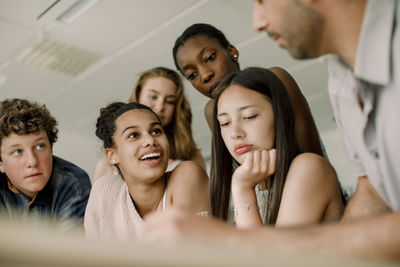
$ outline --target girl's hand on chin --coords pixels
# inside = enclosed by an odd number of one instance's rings
[[[257,184],[273,174],[275,172],[276,162],[276,149],[267,150],[266,148],[261,150],[257,150],[246,153],[245,158],[243,164],[238,167],[235,171],[232,177],[232,189],[254,189]]]

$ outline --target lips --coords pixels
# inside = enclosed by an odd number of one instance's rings
[[[140,159],[141,161],[145,160],[158,159],[161,157],[161,153],[159,152],[149,152],[151,153],[147,153],[141,156]]]
[[[154,150],[152,151],[148,151],[142,154],[139,158],[140,162],[141,162],[151,167],[157,166],[160,162],[162,162],[163,155],[160,151]]]
[[[41,176],[43,174],[41,173],[36,173],[26,176],[26,178],[37,178]]]
[[[252,145],[242,144],[238,145],[236,145],[235,148],[235,152],[237,155],[241,155],[250,151],[251,151],[252,147]]]

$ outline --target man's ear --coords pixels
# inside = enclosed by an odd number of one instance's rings
[[[105,151],[105,155],[107,159],[110,164],[114,165],[118,163],[118,158],[116,154],[112,148],[107,148]]]
[[[238,62],[239,56],[239,52],[233,45],[229,45],[228,50],[228,52],[230,56],[233,61]]]

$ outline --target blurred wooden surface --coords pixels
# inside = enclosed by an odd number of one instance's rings
[[[355,259],[343,259],[335,257],[325,257],[310,255],[281,255],[264,253],[262,254],[248,253],[238,250],[226,250],[214,247],[182,246],[157,248],[135,242],[129,243],[92,242],[85,240],[82,233],[58,234],[52,228],[44,225],[36,226],[18,224],[0,220],[0,266],[39,266],[43,267],[66,266],[166,266],[297,266],[361,266],[365,267],[374,266],[400,266],[399,262],[370,261]]]

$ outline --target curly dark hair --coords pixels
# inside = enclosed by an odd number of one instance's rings
[[[130,110],[148,110],[153,113],[160,123],[162,123],[158,117],[148,106],[135,102],[126,103],[122,102],[113,102],[100,110],[100,115],[97,120],[96,126],[96,130],[95,132],[97,137],[103,141],[103,146],[106,150],[106,148],[110,148],[114,146],[114,142],[113,137],[116,129],[116,125],[115,123],[118,117]]]
[[[3,139],[11,134],[24,135],[36,133],[43,129],[46,133],[52,147],[57,140],[58,131],[57,126],[57,122],[46,107],[47,106],[43,105],[23,99],[13,98],[15,99],[7,99],[0,102],[0,147]]]

